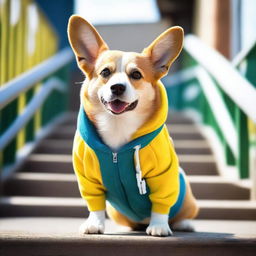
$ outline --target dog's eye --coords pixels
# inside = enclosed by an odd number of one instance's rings
[[[137,80],[141,79],[142,78],[142,74],[138,71],[133,71],[130,75],[131,78]]]
[[[106,68],[102,70],[100,74],[102,77],[107,78],[111,73],[110,69]]]

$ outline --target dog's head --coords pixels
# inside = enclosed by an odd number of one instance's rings
[[[69,21],[68,30],[68,34],[70,43],[76,56],[78,65],[86,76],[85,87],[82,93],[82,100],[89,101],[95,111],[106,111],[113,115],[120,115],[132,111],[139,113],[143,113],[151,108],[156,96],[155,83],[162,77],[167,74],[170,66],[177,57],[182,49],[183,37],[183,30],[179,27],[173,27],[167,30],[163,33],[141,53],[126,52],[109,50],[107,45],[92,25],[79,16],[72,16]]]

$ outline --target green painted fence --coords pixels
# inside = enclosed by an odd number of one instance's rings
[[[14,79],[18,79],[21,74],[28,71],[50,57],[57,53],[58,49],[58,39],[54,30],[43,13],[34,1],[30,0],[2,0],[0,3],[0,90],[5,88],[7,83]],[[22,150],[26,145],[34,140],[37,133],[57,116],[67,109],[67,92],[62,92],[53,90],[45,102],[26,125],[0,153],[0,168],[2,169],[15,163],[18,151]],[[0,136],[4,134],[8,129],[23,112],[33,97],[42,87],[49,78],[56,77],[65,83],[69,80],[67,79],[68,71],[68,64],[53,73],[51,73],[26,91],[20,93],[20,95],[0,110]]]
[[[193,36],[189,36],[185,42],[184,49],[181,56],[182,70],[172,77],[166,79],[167,89],[171,108],[180,111],[191,110],[196,112],[200,117],[203,124],[212,128],[220,141],[222,146],[226,164],[235,167],[239,173],[240,178],[248,178],[250,173],[250,150],[256,146],[256,128],[255,124],[256,110],[256,60],[256,45],[254,44],[248,52],[234,64],[230,63],[213,50],[206,46],[198,39]],[[238,100],[239,96],[237,92],[237,87],[242,95],[245,89],[249,92]],[[225,90],[221,82],[221,80],[227,85]],[[220,116],[226,116],[225,120],[221,120]],[[237,84],[236,79],[237,78],[242,82]],[[242,105],[246,105],[246,112]],[[249,108],[250,115],[246,113]],[[240,70],[241,76],[236,70]],[[222,75],[225,79],[219,79]],[[218,107],[217,101],[220,103]],[[217,78],[216,74],[219,74]]]

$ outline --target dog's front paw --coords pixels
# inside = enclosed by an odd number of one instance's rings
[[[79,228],[79,233],[80,235],[89,234],[103,234],[104,232],[104,224],[93,222],[88,219],[88,221],[87,219],[84,223],[83,222]]]
[[[157,236],[171,236],[172,234],[172,232],[168,224],[168,223],[166,224],[151,225],[150,224],[146,230],[146,232],[148,235]]]
[[[160,214],[152,212],[151,215],[150,223],[147,229],[146,228],[146,232],[148,235],[157,236],[167,236],[172,235],[172,232],[169,226],[168,222],[169,216],[164,214]]]
[[[103,211],[99,211],[95,212],[90,212],[89,218],[83,223],[81,225],[79,229],[79,233],[80,235],[89,234],[102,234],[104,233],[105,225],[105,212]]]

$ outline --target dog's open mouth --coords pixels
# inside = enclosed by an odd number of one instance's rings
[[[135,102],[129,103],[125,102],[118,99],[108,102],[103,99],[103,97],[101,97],[102,104],[103,103],[106,107],[106,108],[114,114],[121,114],[127,111],[131,111],[131,110],[135,109],[138,103],[138,100],[134,101]]]

